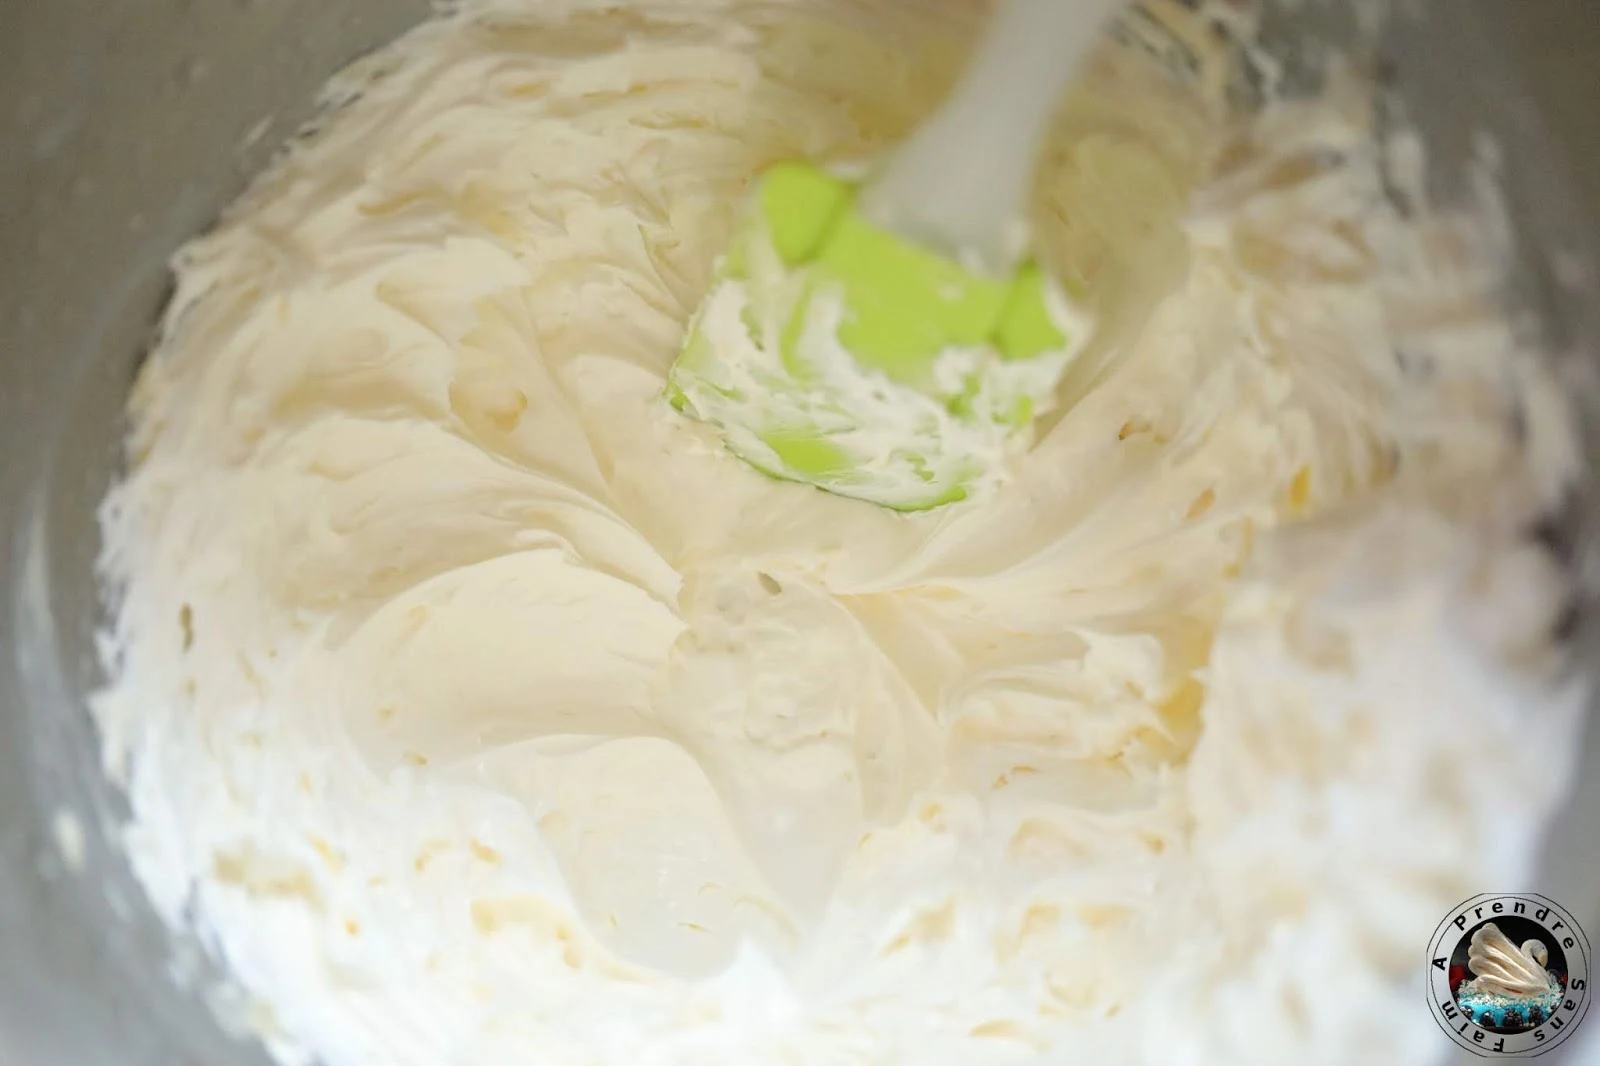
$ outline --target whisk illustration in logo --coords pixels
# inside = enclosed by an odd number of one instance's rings
[[[1435,1018],[1456,1043],[1484,1057],[1539,1055],[1557,1046],[1571,1035],[1585,1015],[1589,998],[1589,945],[1581,928],[1569,913],[1546,897],[1530,894],[1476,896],[1455,908],[1439,926],[1429,944],[1427,988],[1430,1008]]]

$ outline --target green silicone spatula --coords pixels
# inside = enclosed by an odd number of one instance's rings
[[[1069,301],[1031,258],[1026,205],[1039,143],[1062,94],[1111,15],[1128,0],[1004,0],[963,82],[937,113],[862,183],[804,162],[779,163],[759,177],[745,221],[735,235],[668,379],[667,396],[679,411],[716,427],[730,450],[766,474],[904,511],[924,510],[966,498],[1000,478],[1004,462],[1049,397],[1088,332]]]

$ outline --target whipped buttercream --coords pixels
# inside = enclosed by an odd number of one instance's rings
[[[982,501],[911,517],[761,476],[662,400],[663,382],[753,173],[777,158],[863,159],[904,134],[950,82],[979,13],[968,6],[672,0],[624,5],[496,0],[463,5],[356,67],[330,91],[339,106],[178,259],[174,304],[133,398],[129,474],[105,503],[105,572],[118,603],[105,643],[112,681],[95,701],[108,761],[132,801],[127,848],[155,906],[225,961],[254,1027],[282,1061],[346,1066],[571,1063],[1421,1063],[1446,1045],[1413,994],[1427,932],[1458,898],[1526,876],[1541,823],[1563,792],[1577,703],[1551,684],[1562,575],[1522,534],[1574,468],[1564,403],[1493,307],[1495,232],[1426,206],[1394,207],[1364,88],[1336,81],[1323,99],[1232,115],[1213,65],[1180,82],[1144,51],[1107,46],[1066,108],[1039,181],[1036,224],[1043,256],[1099,323],[1003,485]],[[1173,4],[1174,39],[1215,40]]]

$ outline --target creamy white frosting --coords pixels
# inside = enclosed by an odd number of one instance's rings
[[[1041,178],[1037,225],[1048,265],[1090,303],[1100,327],[1003,487],[981,503],[910,517],[762,477],[661,401],[663,380],[753,171],[775,158],[861,158],[904,133],[950,80],[975,13],[955,4],[939,18],[894,5],[677,0],[624,7],[497,0],[423,26],[334,87],[345,103],[179,258],[174,306],[132,403],[131,472],[105,505],[106,575],[120,595],[106,649],[114,680],[95,702],[110,765],[130,790],[129,851],[155,905],[225,959],[257,1029],[286,1063],[317,1055],[331,1066],[565,1063],[1230,1063],[1424,1062],[1445,1043],[1412,994],[1427,933],[1458,898],[1526,876],[1541,822],[1563,791],[1577,705],[1548,682],[1562,577],[1521,535],[1573,464],[1564,404],[1488,303],[1494,252],[1463,219],[1390,207],[1359,86],[1237,122],[1200,86],[1177,86],[1141,56],[1108,51],[1068,108]]]

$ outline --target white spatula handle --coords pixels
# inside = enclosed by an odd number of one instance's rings
[[[990,28],[961,83],[941,109],[906,142],[860,196],[858,204],[869,220],[990,274],[1009,274],[1027,245],[1026,207],[1039,144],[1067,86],[1072,82],[1110,17],[1130,0],[1003,0]]]

